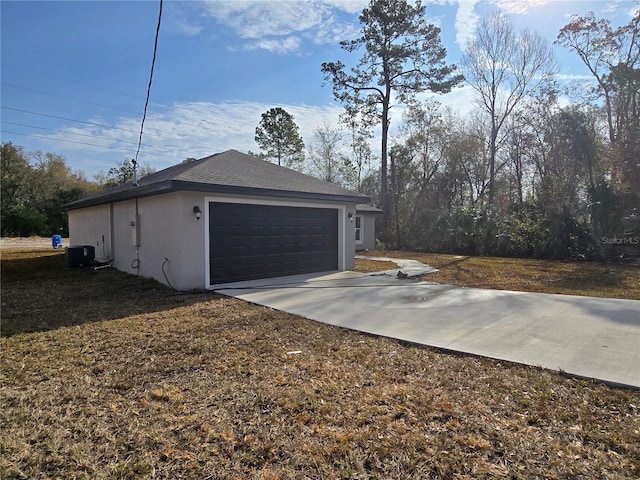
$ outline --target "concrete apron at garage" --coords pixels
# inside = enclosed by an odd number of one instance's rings
[[[436,347],[556,370],[584,377],[640,388],[640,301],[612,299],[467,288],[396,278],[391,270],[383,274],[366,274],[347,272],[301,275],[221,285],[217,292],[336,326]]]

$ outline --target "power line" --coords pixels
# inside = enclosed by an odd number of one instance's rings
[[[137,164],[138,156],[142,142],[142,138],[147,109],[149,101],[151,87],[152,83],[158,43],[159,34],[161,23],[163,0],[160,0],[159,13],[156,31],[150,76],[147,91],[145,104],[143,114],[141,125],[138,145],[133,165],[134,167],[134,179],[135,177],[135,168]]]
[[[92,105],[108,109],[132,114],[137,116],[139,112],[134,111],[94,102],[63,95],[52,93],[4,82],[0,82],[2,85],[26,91],[34,92],[39,94],[68,100],[89,105]],[[197,124],[191,123],[181,120],[180,125],[196,127],[197,128],[201,128],[202,124]],[[173,107],[171,106],[149,100],[149,104],[154,104],[165,109],[169,109]],[[127,94],[114,92],[123,95],[129,95]],[[99,87],[92,87],[98,89],[102,89]],[[56,79],[60,77],[52,77]],[[42,75],[41,76],[46,77],[46,75]],[[158,113],[162,113],[158,111]]]
[[[99,139],[103,139],[118,143],[125,144],[137,145],[137,142],[126,141],[104,136],[71,132],[66,132],[61,132],[65,135],[70,135],[93,138]],[[11,125],[48,131],[59,132],[58,129],[44,127],[20,123],[6,121],[2,120],[0,123]],[[164,147],[149,145],[146,146],[147,149],[162,150],[171,150],[171,147]],[[65,141],[57,138],[45,137],[41,137],[57,141]]]
[[[49,96],[77,102],[101,107],[109,109],[137,115],[138,112],[102,104],[79,99],[63,95],[51,93],[39,90],[21,86],[12,84],[11,83],[1,82],[2,85],[22,90],[36,93]]]
[[[135,94],[115,90],[76,80],[41,72],[33,69],[6,63],[1,61],[0,64],[4,69],[6,67],[24,71],[45,78],[55,79],[84,86],[103,91],[140,100],[139,96]],[[171,106],[160,102],[149,100],[149,103],[165,108],[171,108]],[[2,84],[18,88],[28,89],[24,87],[20,87],[15,85],[2,82]],[[75,99],[70,97],[68,98],[77,101],[91,104],[91,102],[87,102],[83,100]],[[57,95],[44,92],[37,92],[48,95],[57,96]],[[136,114],[139,112],[133,112],[126,110],[122,110],[127,112]],[[95,104],[109,108],[115,108],[104,105]],[[184,123],[187,125],[198,126],[198,125]]]
[[[66,135],[71,135],[87,137],[94,138],[104,139],[127,144],[137,145],[137,142],[132,142],[124,140],[118,140],[113,138],[102,136],[89,134],[85,134],[70,132],[62,132]],[[58,129],[43,127],[32,125],[13,122],[2,120],[0,123],[23,127],[36,129],[56,132],[60,132]]]
[[[134,98],[139,99],[139,97],[130,93],[126,93],[87,83],[76,80],[44,73],[32,69],[14,65],[3,62],[0,65],[4,68],[8,67],[32,73],[46,78],[50,78],[64,81],[90,87],[96,89],[120,95]]]
[[[42,138],[51,141],[70,143],[90,146],[102,148],[118,152],[125,153],[129,153],[131,150],[124,150],[110,146],[106,145],[101,145],[84,142],[80,142],[71,140],[59,139],[53,139],[47,136],[27,133],[17,132],[5,130],[0,130],[0,133],[19,135],[36,138]],[[184,157],[180,157],[172,155],[162,154],[158,154],[165,157],[170,158],[184,159]]]
[[[21,109],[2,105],[0,108],[19,112],[24,113],[52,118],[69,121],[76,123],[80,123],[99,127],[112,129],[115,130],[119,130],[131,133],[136,133],[134,130],[126,129],[119,127],[117,127],[85,121],[59,116],[26,110]],[[178,138],[173,140],[179,140]]]
[[[91,122],[74,119],[70,118],[26,110],[1,105],[0,108],[19,112],[63,120],[105,128],[122,131],[130,133],[139,133],[134,130]],[[173,137],[169,137],[164,135],[153,134],[147,133],[146,135],[165,139],[189,143],[190,145],[204,147],[208,149],[212,147],[209,145],[199,144],[191,142],[191,141]]]

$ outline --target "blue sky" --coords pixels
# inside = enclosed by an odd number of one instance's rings
[[[165,0],[152,88],[139,162],[161,169],[191,157],[200,157],[233,148],[243,151],[259,151],[253,137],[262,112],[278,105],[293,114],[307,146],[313,143],[313,131],[325,122],[336,124],[341,108],[333,99],[330,86],[324,86],[320,66],[325,61],[343,60],[347,65],[355,64],[360,55],[346,53],[339,48],[339,40],[356,37],[359,28],[358,15],[369,1],[355,0],[290,0],[177,1]],[[1,30],[1,140],[24,146],[27,152],[39,150],[63,154],[72,170],[81,170],[89,177],[135,155],[149,76],[160,1],[0,1]],[[518,31],[525,28],[538,32],[552,43],[571,15],[594,11],[598,18],[609,18],[615,26],[627,23],[639,5],[634,0],[426,0],[428,20],[440,27],[450,63],[458,63],[463,43],[472,38],[479,19],[497,10],[509,15]],[[561,78],[588,78],[588,73],[573,54],[559,47],[554,47],[560,66]],[[437,99],[465,114],[473,105],[473,95],[468,85]]]

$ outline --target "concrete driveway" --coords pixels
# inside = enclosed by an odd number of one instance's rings
[[[598,298],[466,288],[396,278],[397,270],[378,274],[343,272],[297,276],[228,284],[216,291],[220,293],[336,326],[436,347],[562,371],[584,377],[640,388],[640,301]]]

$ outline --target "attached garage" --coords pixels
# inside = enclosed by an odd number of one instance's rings
[[[210,285],[214,284],[317,272],[338,270],[338,209],[234,203],[211,201],[209,205],[209,259]]]
[[[223,283],[319,272],[352,269],[354,264],[356,205],[371,200],[366,196],[239,152],[231,150],[198,160],[182,163],[141,178],[135,185],[130,183],[69,204],[70,243],[78,245],[93,245],[102,257],[109,257],[117,269],[160,281],[182,291],[209,289]]]

